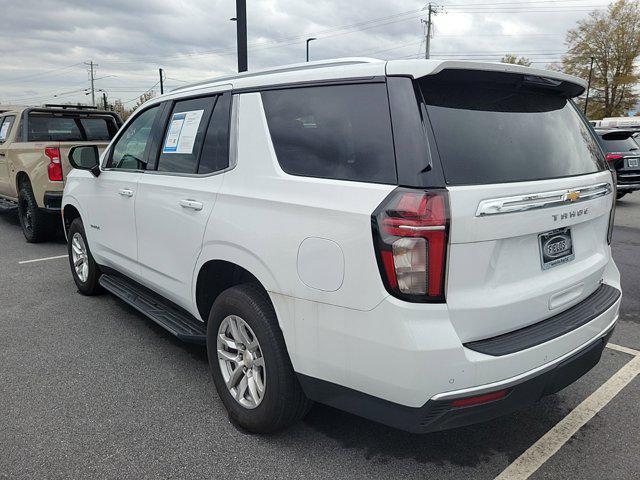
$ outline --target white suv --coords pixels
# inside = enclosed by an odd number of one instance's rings
[[[80,292],[89,296],[105,288],[183,340],[206,344],[214,383],[231,417],[244,428],[258,432],[276,431],[303,417],[314,400],[409,431],[426,432],[469,424],[504,414],[567,386],[596,364],[617,319],[621,297],[619,275],[609,247],[615,194],[612,176],[590,126],[571,100],[586,89],[583,81],[560,73],[510,65],[435,60],[383,61],[356,58],[309,63],[223,78],[185,87],[148,102],[131,117],[98,160],[94,148],[80,145],[69,154],[75,169],[68,177],[62,201],[72,274]]]

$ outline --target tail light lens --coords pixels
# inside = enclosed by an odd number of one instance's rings
[[[404,300],[416,302],[444,302],[444,283],[449,224],[449,207],[448,194],[446,190],[419,191],[399,188],[392,192],[376,210],[372,217],[374,240],[379,267],[386,288],[393,295]]]
[[[605,157],[606,161],[612,166],[619,160],[623,160],[623,156],[618,154],[607,153]]]
[[[46,147],[44,153],[49,159],[48,170],[48,174],[49,180],[54,181],[61,181],[63,180],[61,160],[60,149],[57,147]]]

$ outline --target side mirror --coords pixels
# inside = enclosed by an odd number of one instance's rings
[[[69,161],[72,167],[77,169],[90,171],[96,178],[100,175],[99,160],[100,154],[97,146],[93,145],[83,145],[72,147],[69,152]]]

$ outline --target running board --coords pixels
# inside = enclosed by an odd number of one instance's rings
[[[18,206],[17,203],[7,200],[3,198],[0,198],[0,213],[6,213],[11,212],[17,210]]]
[[[128,304],[183,341],[202,345],[206,345],[206,325],[187,312],[172,304],[167,300],[139,285],[131,281],[112,275],[103,274],[99,280],[100,285],[108,291]]]

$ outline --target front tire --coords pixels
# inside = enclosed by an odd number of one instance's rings
[[[26,240],[30,243],[38,243],[49,239],[53,234],[55,230],[54,216],[45,212],[38,207],[31,185],[26,181],[20,188],[18,199],[18,210],[19,220]]]
[[[246,284],[229,288],[218,296],[210,312],[207,329],[207,349],[210,368],[217,391],[232,421],[248,431],[256,433],[271,433],[286,428],[304,417],[311,406],[296,378],[273,307],[265,291],[256,285]]]
[[[619,192],[619,190],[616,194],[616,199],[618,200],[624,197],[628,192]]]
[[[72,275],[79,292],[84,295],[91,296],[102,292],[99,280],[101,273],[98,266],[92,256],[89,248],[84,229],[83,224],[80,218],[77,218],[72,221],[68,231],[68,254]]]

